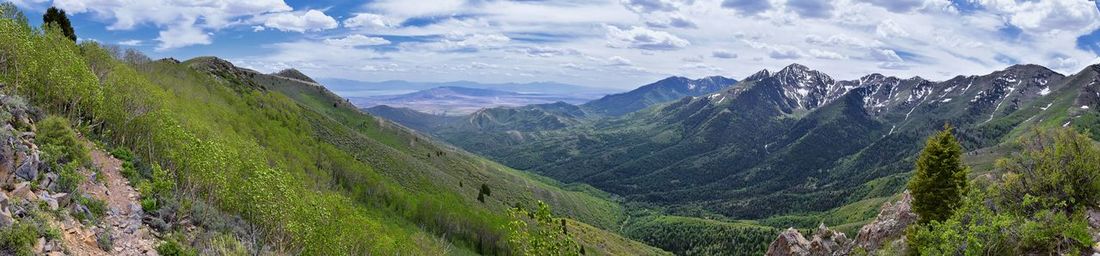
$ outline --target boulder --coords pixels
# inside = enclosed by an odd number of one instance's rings
[[[21,182],[16,184],[14,189],[12,191],[11,195],[16,198],[25,199],[29,201],[32,201],[37,198],[31,190],[29,182]]]
[[[56,200],[60,207],[67,207],[71,202],[72,197],[67,193],[56,193],[51,195],[51,197],[52,197]]]
[[[11,213],[10,212],[7,207],[2,207],[2,209],[0,209],[0,228],[5,228],[10,227],[14,224],[15,220]]]
[[[41,191],[38,196],[39,196],[40,200],[46,202],[50,210],[55,211],[59,209],[59,205],[58,201],[47,192],[45,191]]]
[[[810,243],[810,251],[811,255],[846,255],[850,248],[851,242],[844,233],[828,229],[822,222],[814,234]]]
[[[38,168],[37,157],[33,154],[30,156],[25,156],[21,158],[22,161],[17,168],[15,173],[17,177],[25,181],[34,181],[38,176]]]
[[[810,241],[804,238],[803,235],[793,228],[788,228],[788,229],[780,233],[777,239],[770,244],[765,255],[772,256],[806,256],[810,255]]]
[[[34,245],[34,251],[35,253],[40,255],[45,253],[44,246],[45,248],[46,241],[44,237],[39,237],[35,244]]]
[[[41,184],[40,188],[41,187],[51,191],[56,191],[58,186],[57,182],[59,179],[59,175],[54,172],[50,172],[45,174],[43,179],[40,184]]]
[[[878,250],[885,244],[893,240],[901,238],[905,233],[908,226],[917,221],[917,216],[912,210],[911,206],[912,198],[908,191],[905,191],[900,200],[892,204],[888,202],[883,205],[877,217],[870,223],[861,228],[856,239],[856,246],[871,252]]]

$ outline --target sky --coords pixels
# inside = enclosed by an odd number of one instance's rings
[[[1075,73],[1088,65],[1100,63],[1100,4],[1089,0],[514,0],[375,0],[371,1],[293,0],[14,0],[35,23],[49,5],[67,10],[79,38],[139,49],[154,58],[172,57],[183,60],[198,56],[216,55],[239,65],[267,73],[294,67],[315,78],[336,78],[367,81],[402,80],[432,82],[464,80],[489,83],[550,81],[627,90],[672,75],[696,78],[717,75],[740,79],[762,69],[776,70],[797,62],[840,79],[854,79],[870,73],[943,80],[959,75],[987,74],[1014,64],[1039,64],[1065,74]]]

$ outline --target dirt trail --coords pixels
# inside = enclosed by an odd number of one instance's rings
[[[110,230],[113,240],[113,249],[109,252],[105,252],[96,247],[94,234],[74,223],[65,223],[64,241],[67,247],[75,255],[157,255],[155,248],[156,241],[151,230],[142,223],[142,210],[139,202],[140,196],[121,173],[122,162],[101,149],[96,148],[93,144],[86,142],[87,147],[91,149],[90,155],[94,166],[99,169],[103,184],[96,183],[91,177],[80,186],[80,190],[85,192],[89,196],[105,201],[108,207],[106,215],[99,226]],[[91,240],[87,240],[90,232]]]

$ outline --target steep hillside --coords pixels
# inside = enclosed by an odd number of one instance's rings
[[[4,92],[23,95],[48,113],[67,117],[93,138],[140,162],[130,175],[141,193],[143,209],[162,220],[163,234],[170,235],[173,248],[225,249],[225,242],[203,243],[186,223],[217,233],[217,241],[249,242],[248,253],[325,254],[506,254],[509,250],[505,225],[511,221],[504,211],[514,206],[529,207],[537,200],[548,202],[556,213],[604,228],[613,227],[623,215],[621,207],[589,187],[571,186],[568,190],[546,179],[522,173],[440,144],[397,125],[365,115],[343,99],[304,78],[262,74],[210,56],[182,62],[166,61],[124,63],[114,53],[90,41],[78,45],[54,32],[42,32],[10,19],[0,19],[0,54],[6,57],[0,79]],[[593,253],[610,253],[601,249],[658,251],[607,232],[598,232],[606,247],[584,248]],[[246,224],[226,225],[228,220],[242,221]]]

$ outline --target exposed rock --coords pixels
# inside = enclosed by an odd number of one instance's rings
[[[58,186],[57,181],[59,180],[59,176],[58,174],[54,172],[50,172],[45,174],[40,187],[46,188],[48,190],[52,191],[56,191]]]
[[[898,202],[892,203],[888,202],[883,205],[878,216],[870,223],[862,227],[855,241],[848,239],[844,233],[830,230],[822,223],[814,233],[812,237],[808,240],[794,228],[790,228],[782,232],[775,241],[770,244],[766,255],[775,256],[798,255],[802,256],[817,255],[848,255],[856,248],[860,248],[867,252],[875,252],[887,243],[894,243],[896,248],[904,247],[904,235],[908,225],[916,221],[917,215],[912,212],[911,205],[912,198],[907,190]],[[1100,211],[1096,215],[1100,220]]]
[[[802,236],[803,235],[793,228],[788,228],[788,229],[780,233],[777,239],[770,244],[765,255],[774,256],[801,256],[810,255],[810,242]]]
[[[812,255],[846,255],[851,246],[851,240],[848,239],[844,233],[828,229],[822,222],[814,234],[811,242],[810,243],[810,251]]]
[[[24,199],[30,201],[32,201],[37,198],[31,190],[29,182],[21,182],[16,184],[14,189],[12,191],[11,195],[15,197],[15,198],[19,198]]]
[[[5,227],[3,228],[9,227],[13,225],[15,220],[14,219],[12,215],[7,208],[8,207],[3,207],[0,211],[0,227]]]
[[[874,251],[880,249],[885,243],[903,237],[906,230],[909,225],[917,220],[917,216],[912,210],[911,206],[912,198],[908,191],[905,191],[900,200],[892,204],[888,202],[883,205],[878,216],[870,223],[861,228],[856,240],[856,246],[864,249],[867,251]]]
[[[47,192],[45,191],[41,191],[38,196],[42,201],[46,202],[50,210],[51,210],[55,211],[59,209],[59,205],[58,201]]]
[[[57,194],[52,194],[51,197],[54,198],[60,207],[66,207],[71,203],[71,199],[72,197],[67,193],[55,193]]]
[[[39,237],[35,244],[34,245],[34,251],[38,254],[44,254],[45,252],[45,248],[46,241],[44,237]]]
[[[15,173],[17,177],[25,181],[33,181],[37,179],[38,175],[38,160],[37,154],[32,154],[29,156],[25,156],[21,157],[22,162],[20,164]]]

